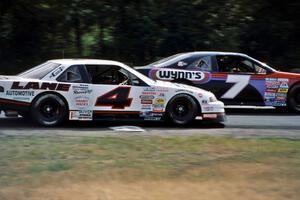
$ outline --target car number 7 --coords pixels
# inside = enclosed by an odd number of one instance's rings
[[[233,99],[249,84],[250,78],[252,76],[248,75],[228,75],[227,78],[226,83],[236,83],[220,98],[227,99]]]

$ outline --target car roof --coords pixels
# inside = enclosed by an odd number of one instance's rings
[[[183,55],[230,55],[241,56],[245,56],[249,57],[245,54],[233,52],[226,52],[210,51],[196,51],[194,52],[187,52],[180,54]]]
[[[91,65],[124,65],[123,63],[115,61],[110,60],[92,59],[55,59],[53,60],[48,60],[48,62],[52,62],[65,65],[86,65],[84,64]]]

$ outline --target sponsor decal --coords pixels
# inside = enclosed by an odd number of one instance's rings
[[[154,100],[154,104],[157,105],[164,105],[166,100],[163,98],[157,98]]]
[[[159,93],[159,95],[157,96],[161,97],[165,97],[165,93]]]
[[[139,115],[142,117],[162,117],[163,115],[163,113],[149,112],[144,112]]]
[[[143,120],[148,121],[160,121],[161,119],[161,117],[147,117],[149,116],[143,118],[145,119]]]
[[[266,78],[266,82],[277,82],[277,78]]]
[[[69,120],[74,120],[89,121],[93,120],[93,111],[91,110],[79,110],[77,111],[70,111],[69,114]]]
[[[4,93],[4,89],[1,85],[0,88],[0,93]]]
[[[285,83],[289,82],[289,79],[285,78],[278,78],[277,81],[282,82],[287,82]]]
[[[287,95],[284,93],[276,93],[276,97],[285,97],[286,99]]]
[[[83,96],[78,96],[80,97],[76,97],[75,100],[75,106],[79,108],[85,108],[89,107],[90,103],[90,101],[89,97]]]
[[[164,93],[169,92],[169,89],[165,88],[157,88],[156,91],[159,92]]]
[[[270,88],[266,89],[266,92],[276,93],[277,92],[277,88],[275,89],[268,89]]]
[[[203,118],[216,119],[217,118],[217,114],[203,114]]]
[[[69,84],[64,84],[54,83],[44,82],[42,83],[38,82],[34,82],[22,83],[22,84],[19,82],[13,82],[12,87],[11,85],[11,90],[43,90],[60,91],[69,91],[69,89],[71,85]]]
[[[177,64],[177,66],[182,67],[188,65],[188,63],[181,61],[180,60]]]
[[[288,88],[279,88],[278,91],[278,93],[287,93],[288,92]]]
[[[142,95],[156,95],[156,92],[142,92]]]
[[[35,92],[33,91],[23,91],[9,90],[10,91],[6,91],[6,95],[9,96],[20,96],[27,97],[31,97],[35,96]]]
[[[143,100],[153,100],[154,98],[154,96],[152,95],[140,95],[140,99]]]
[[[152,105],[150,104],[143,104],[145,105],[141,105],[141,109],[144,110],[152,110]]]
[[[153,100],[141,100],[141,104],[153,104]]]
[[[57,76],[59,74],[64,70],[64,67],[60,66],[61,67],[57,67],[59,68],[57,69],[53,72],[51,74],[49,78],[53,78]]]
[[[270,98],[275,98],[276,97],[276,93],[269,92],[265,92],[265,98],[269,99]]]
[[[289,88],[289,86],[287,82],[283,82],[282,84],[281,82],[280,88]]]
[[[286,106],[287,92],[288,94],[289,87],[289,83],[288,85],[289,79],[283,78],[266,78],[265,80],[265,84],[266,90],[264,95],[265,99],[265,103],[266,105],[275,106]]]
[[[165,108],[164,104],[153,104],[153,110],[151,111],[156,112],[164,112],[164,108]]]
[[[73,94],[78,95],[86,95],[91,94],[93,90],[90,88],[89,89],[89,85],[81,84],[80,85],[76,85],[72,86],[73,92]]]
[[[202,100],[203,105],[204,104],[208,104],[208,101],[206,100]]]
[[[280,102],[276,101],[271,104],[274,106],[285,106],[288,105],[284,102]]]
[[[146,87],[145,89],[144,87],[144,92],[155,92],[156,90],[156,88],[154,87]]]
[[[155,80],[162,80],[169,81],[177,79],[184,79],[189,80],[196,83],[201,84],[208,82],[211,78],[211,74],[209,72],[205,72],[193,70],[183,70],[164,68],[155,68],[149,71],[149,77]]]
[[[203,110],[206,111],[213,111],[214,109],[214,107],[209,106],[207,107],[203,107]]]

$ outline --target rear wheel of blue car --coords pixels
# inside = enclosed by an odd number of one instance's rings
[[[31,110],[31,115],[32,119],[41,125],[46,126],[56,126],[62,123],[66,118],[68,109],[67,110],[67,106],[65,102],[62,98],[57,95],[53,94],[46,94],[39,97],[32,103]]]
[[[169,102],[167,108],[167,115],[170,120],[174,123],[180,125],[185,125],[191,122],[196,118],[198,111],[198,106],[194,99],[190,96],[186,94],[179,94],[172,98]]]
[[[288,104],[289,108],[296,112],[300,112],[300,84],[297,85],[291,88],[290,92],[289,90],[288,99]]]

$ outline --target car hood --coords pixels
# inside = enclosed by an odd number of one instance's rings
[[[300,74],[299,73],[295,73],[287,72],[276,71],[275,73],[279,76],[283,78],[293,78],[300,79]]]

